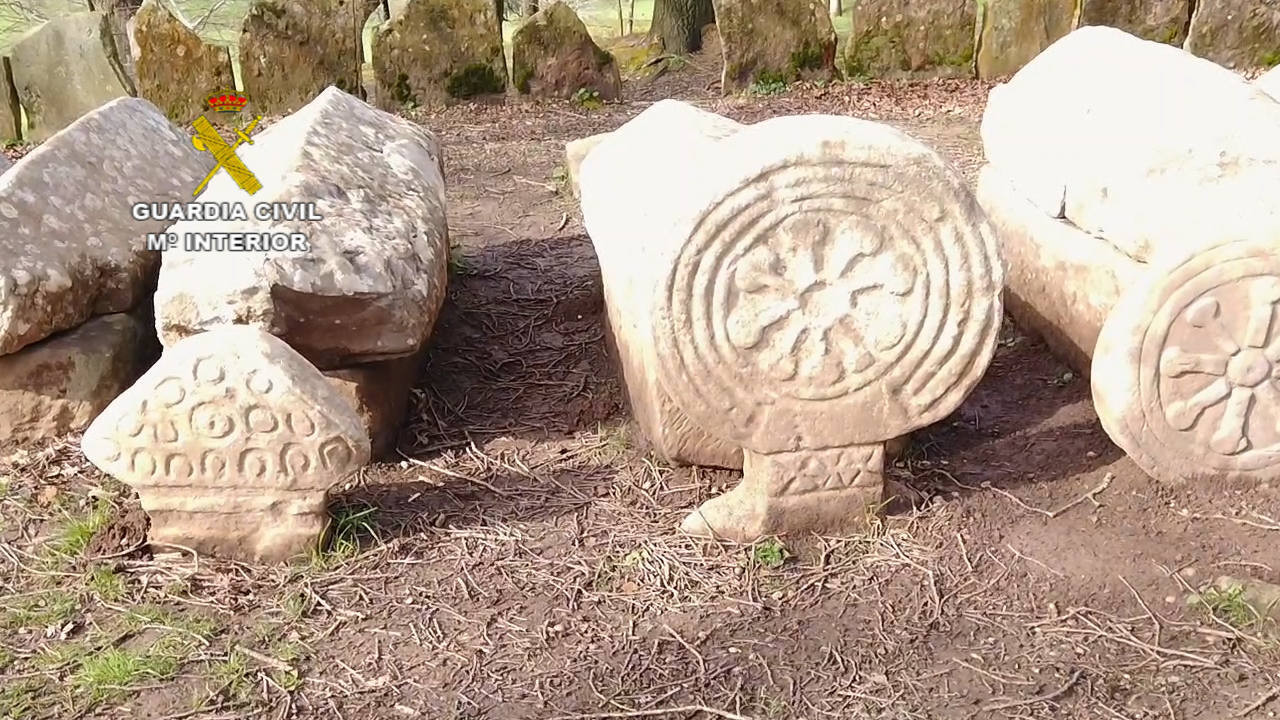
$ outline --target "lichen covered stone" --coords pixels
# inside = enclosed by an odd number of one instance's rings
[[[493,3],[488,0],[406,0],[393,8],[389,20],[377,29],[373,43],[376,106],[392,111],[410,107],[442,104],[450,101],[506,92],[507,74],[500,25]]]
[[[1185,39],[1191,0],[1082,0],[1079,25],[1084,26],[1105,26],[1117,28],[1143,39],[1175,45],[1181,45]]]
[[[229,49],[204,42],[168,0],[146,0],[128,25],[130,43],[137,79],[137,93],[159,107],[173,121],[185,124],[206,111],[205,98],[212,94],[235,89],[233,73]]]
[[[245,18],[240,39],[240,64],[244,90],[257,114],[287,113],[302,107],[330,85],[362,98],[361,71],[363,60],[362,29],[379,0],[254,0]]]
[[[790,82],[803,79],[825,79],[833,76],[837,39],[825,3],[820,0],[725,0],[716,4],[718,30],[721,39],[724,65],[721,85],[726,93],[742,90],[757,82]]]
[[[937,70],[945,73],[968,72],[972,64],[976,13],[974,0],[860,0],[853,11],[851,33],[844,50],[845,72],[851,76],[879,76],[901,71]]]
[[[1191,20],[1185,47],[1188,51],[1227,67],[1246,69],[1261,67],[1268,68],[1280,64],[1280,4],[1264,0],[1199,0]]]
[[[612,55],[599,47],[592,39],[585,25],[568,5],[558,0],[532,16],[515,31],[512,42],[513,51],[512,68],[513,84],[518,92],[534,96],[567,99],[584,90],[593,92],[602,100],[615,100],[621,96],[621,81],[618,67]]]
[[[978,0],[977,46],[975,50],[977,75],[984,79],[1006,76],[1015,72],[1055,41],[1071,32],[1075,25],[1075,0]]]
[[[135,90],[117,52],[109,17],[104,13],[87,12],[61,16],[47,22],[22,37],[10,51],[15,87],[27,115],[29,141],[41,141],[73,123],[83,115],[116,98],[132,95]]]

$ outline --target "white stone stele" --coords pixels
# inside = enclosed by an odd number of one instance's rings
[[[134,220],[130,207],[137,202],[185,200],[209,168],[188,138],[153,105],[142,99],[120,98],[103,105],[52,136],[0,176],[0,354],[8,354],[99,315],[128,311],[138,305],[152,289],[160,254],[146,249],[146,234],[163,230],[164,222]]]
[[[676,101],[661,101],[612,133],[588,154],[581,167],[581,201],[586,225],[600,261],[610,328],[634,413],[644,432],[666,457],[693,463],[730,465],[741,451],[745,478],[737,488],[706,503],[684,521],[684,531],[747,542],[770,533],[847,530],[861,527],[882,502],[883,443],[951,414],[978,380],[991,359],[1000,322],[1003,273],[994,234],[964,181],[930,149],[887,126],[838,116],[786,116],[747,127]]]
[[[1280,103],[1226,68],[1165,44],[1146,41],[1109,27],[1084,27],[1060,39],[990,93],[981,128],[986,157],[1038,207],[1052,217],[1065,217],[1085,232],[1105,238],[1119,250],[1143,262],[1162,252],[1263,232],[1280,233]]]
[[[95,419],[83,435],[82,451],[94,465],[136,489],[151,520],[150,540],[224,558],[274,562],[307,552],[320,540],[327,523],[325,503],[327,491],[369,460],[369,438],[355,407],[309,362],[277,337],[248,326],[229,326],[189,337],[167,349],[158,362]]]
[[[1278,101],[1280,101],[1280,65],[1268,71],[1253,81],[1254,86],[1260,89]]]
[[[166,347],[189,335],[227,324],[253,325],[279,336],[319,367],[326,369],[405,356],[418,350],[429,335],[445,295],[449,247],[442,160],[436,137],[415,124],[375,108],[331,86],[305,107],[274,124],[237,149],[237,154],[264,186],[253,196],[240,189],[227,173],[219,172],[198,199],[202,202],[242,202],[248,210],[260,203],[314,203],[323,220],[257,221],[251,211],[245,221],[181,221],[168,228],[171,233],[245,232],[302,233],[308,236],[310,248],[251,252],[165,251],[155,298],[158,334]]]
[[[1280,258],[1273,240],[1225,240],[1176,251],[1165,249],[1150,263],[1142,263],[1064,220],[1047,217],[993,166],[980,172],[977,194],[1000,238],[1008,268],[1006,300],[1010,313],[1021,323],[1042,334],[1054,350],[1090,377],[1096,411],[1107,434],[1149,475],[1163,482],[1228,481],[1266,482],[1280,479]]]

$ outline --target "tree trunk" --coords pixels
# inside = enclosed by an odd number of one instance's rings
[[[831,15],[835,16],[839,16],[843,14],[842,0],[829,0],[829,10]]]
[[[539,4],[538,0],[522,0],[521,7],[521,16],[527,18],[537,13],[539,9]]]
[[[650,37],[661,42],[664,50],[672,54],[684,54],[701,50],[701,29],[715,20],[714,8],[711,0],[655,0],[650,33]]]

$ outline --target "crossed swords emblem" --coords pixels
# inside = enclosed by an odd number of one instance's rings
[[[249,134],[262,118],[257,116],[245,129],[236,131],[237,138],[234,144],[228,145],[208,119],[202,115],[196,118],[193,124],[197,133],[192,138],[192,144],[198,150],[210,153],[217,163],[195,190],[192,197],[198,196],[221,168],[225,170],[238,186],[252,195],[263,187],[256,177],[237,156],[235,151],[243,143],[255,144]]]

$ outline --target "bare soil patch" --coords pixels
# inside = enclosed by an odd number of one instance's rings
[[[689,539],[674,532],[687,509],[738,481],[736,472],[666,466],[652,457],[627,418],[621,390],[604,348],[600,274],[576,206],[561,188],[564,141],[614,128],[658,98],[675,96],[744,121],[800,112],[835,112],[888,122],[931,144],[971,179],[982,158],[976,127],[987,87],[967,80],[802,87],[771,97],[719,98],[712,63],[695,61],[630,89],[629,102],[589,111],[574,105],[472,105],[414,117],[439,134],[445,146],[453,253],[450,292],[422,370],[397,462],[373,465],[334,494],[335,533],[324,553],[290,567],[262,568],[199,558],[176,548],[141,549],[137,499],[82,461],[74,439],[10,450],[0,477],[0,718],[639,718],[957,718],[1199,719],[1274,716],[1280,709],[1280,646],[1269,628],[1243,621],[1227,607],[1187,605],[1187,591],[1227,572],[1280,582],[1280,489],[1269,487],[1163,487],[1147,478],[1108,441],[1092,411],[1087,385],[1009,322],[984,383],[954,416],[917,434],[890,474],[904,498],[873,533],[850,538],[794,537],[739,547]]]

